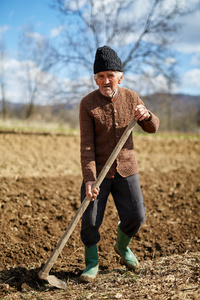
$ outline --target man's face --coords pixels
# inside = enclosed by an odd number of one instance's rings
[[[117,74],[116,71],[103,71],[98,73],[97,73],[95,81],[96,81],[96,83],[99,87],[100,92],[104,95],[110,97],[112,97],[116,90],[119,84],[121,83],[123,76],[119,79]]]

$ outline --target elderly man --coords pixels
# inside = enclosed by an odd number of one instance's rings
[[[126,266],[134,271],[139,263],[137,259],[128,246],[129,246],[132,237],[136,235],[145,219],[145,211],[138,173],[139,172],[137,163],[133,148],[132,134],[128,139],[107,174],[100,187],[92,191],[92,187],[97,177],[123,133],[132,118],[135,117],[138,124],[145,132],[152,133],[156,132],[159,126],[159,121],[157,117],[145,107],[143,102],[134,91],[117,86],[122,82],[123,76],[122,63],[116,52],[108,46],[104,46],[97,49],[94,64],[94,76],[98,89],[92,92],[82,99],[80,106],[81,159],[83,179],[81,190],[81,199],[83,200],[87,194],[91,197],[91,201],[82,218],[81,235],[81,239],[85,246],[85,258],[86,268],[81,275],[80,279],[85,282],[92,280],[96,277],[98,270],[98,257],[97,244],[100,239],[99,229],[102,223],[107,200],[110,193],[112,194],[119,216],[120,221],[118,225],[117,239],[114,248],[117,253],[121,256]]]

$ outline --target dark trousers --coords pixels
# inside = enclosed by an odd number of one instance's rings
[[[81,230],[81,239],[85,246],[89,247],[93,246],[99,242],[100,238],[99,228],[102,223],[106,206],[107,200],[110,193],[112,194],[120,219],[120,229],[127,235],[131,238],[138,232],[145,219],[145,208],[143,202],[143,198],[139,178],[139,174],[137,174],[124,178],[117,173],[113,179],[104,179],[100,187],[100,191],[96,199],[90,203],[83,215],[82,219]],[[85,197],[85,185],[83,181],[81,188],[81,202]]]

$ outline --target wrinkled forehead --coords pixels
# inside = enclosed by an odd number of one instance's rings
[[[116,74],[116,71],[108,70],[110,71],[104,71],[96,73],[97,76],[104,76]]]

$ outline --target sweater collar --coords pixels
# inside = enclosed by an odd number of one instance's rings
[[[98,90],[99,94],[105,99],[108,100],[113,101],[113,99],[116,95],[118,91],[118,87],[112,97],[106,96],[101,93],[99,89]]]

